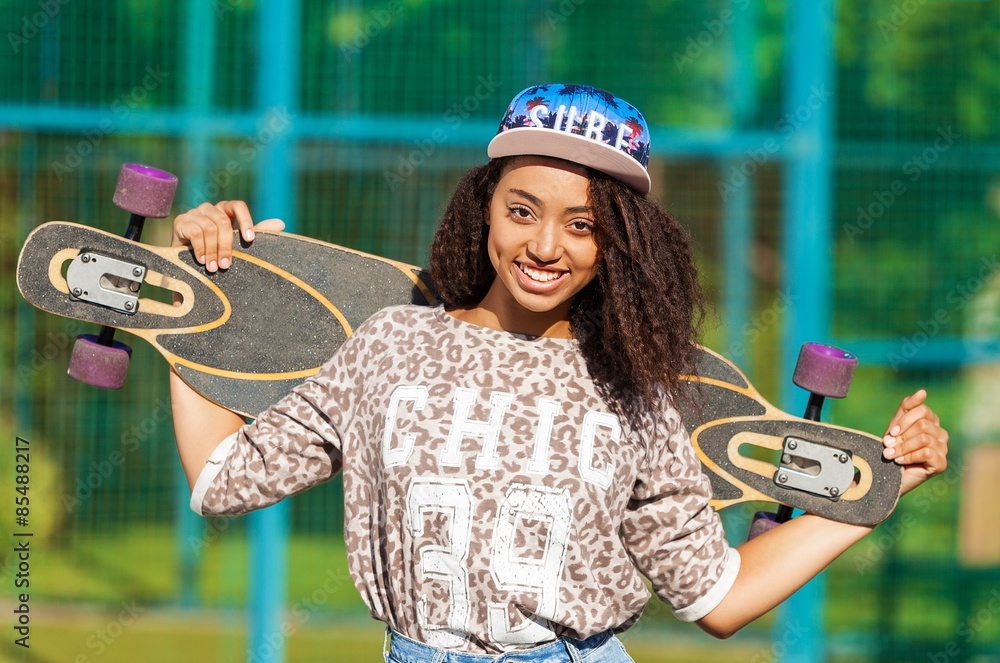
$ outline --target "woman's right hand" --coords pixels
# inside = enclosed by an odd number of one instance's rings
[[[238,228],[243,239],[248,242],[252,242],[255,236],[255,231],[280,232],[286,227],[282,220],[276,218],[264,220],[255,226],[245,201],[221,201],[213,205],[206,202],[174,218],[172,246],[191,246],[197,261],[206,266],[206,270],[211,273],[220,269],[227,269],[231,263],[233,238],[233,230]]]
[[[216,204],[205,203],[174,218],[172,246],[190,246],[196,259],[209,273],[231,266],[234,231],[237,227],[244,241],[252,242],[256,231],[281,232],[285,224],[279,219],[268,219],[255,226],[246,203],[242,201],[223,201]],[[244,423],[243,418],[210,401],[199,394],[172,369],[170,379],[170,386],[175,438],[184,471],[192,488],[210,456],[220,441],[239,429]]]

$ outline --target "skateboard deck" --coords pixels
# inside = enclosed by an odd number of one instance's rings
[[[247,246],[236,233],[231,268],[208,275],[187,247],[151,247],[75,223],[53,222],[39,226],[27,239],[19,257],[16,282],[23,297],[37,308],[57,315],[125,330],[151,343],[190,386],[214,402],[245,416],[256,416],[319,368],[362,321],[384,307],[404,303],[437,304],[428,273],[412,266],[311,239],[288,234],[257,233],[255,241]],[[696,373],[683,378],[685,398],[678,399],[685,424],[712,484],[716,509],[752,500],[783,504],[843,522],[873,525],[887,518],[896,504],[901,480],[901,468],[882,458],[882,440],[866,433],[789,416],[766,401],[731,362],[707,349],[699,347]],[[160,298],[143,296],[160,288]],[[181,303],[170,303],[176,292]]]
[[[826,423],[814,422],[785,413],[767,401],[733,363],[709,349],[701,347],[698,351],[694,374],[683,376],[684,394],[677,404],[696,451],[712,484],[714,506],[718,509],[745,502],[770,502],[786,505],[838,521],[863,525],[875,525],[890,515],[898,499],[902,476],[901,467],[882,457],[883,444],[880,438],[867,433]]]
[[[382,308],[401,303],[431,304],[437,301],[426,274],[415,267],[295,235],[259,233],[249,246],[236,237],[232,267],[208,275],[187,247],[159,247],[140,244],[106,232],[73,223],[53,222],[41,225],[30,234],[21,250],[17,271],[18,288],[27,302],[49,313],[124,330],[152,344],[191,387],[213,401],[244,416],[254,417],[307,377],[313,375],[360,323]],[[72,297],[71,270],[86,255],[138,265],[145,270],[142,287],[117,309]],[[114,284],[104,274],[95,278],[112,298],[136,286]],[[147,284],[168,292],[158,299],[143,295]],[[175,292],[183,299],[178,307],[168,301]],[[134,314],[123,310],[133,300]]]

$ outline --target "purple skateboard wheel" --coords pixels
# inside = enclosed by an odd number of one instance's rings
[[[757,512],[754,517],[748,534],[747,541],[751,540],[764,533],[782,524],[776,520],[777,514],[768,512]]]
[[[842,398],[847,395],[858,360],[854,355],[836,347],[814,343],[806,343],[802,345],[792,379],[795,384],[812,393],[825,397]]]
[[[96,335],[83,334],[77,337],[69,363],[68,374],[75,379],[88,385],[110,389],[119,389],[124,385],[131,354],[131,347],[116,341],[110,347],[99,344]]]
[[[144,217],[155,218],[163,218],[169,216],[179,179],[171,173],[147,166],[133,163],[124,163],[120,171],[113,199],[114,204],[124,210]]]

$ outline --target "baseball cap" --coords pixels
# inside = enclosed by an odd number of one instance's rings
[[[651,184],[647,169],[649,150],[649,131],[644,117],[633,105],[606,91],[587,85],[546,84],[532,86],[522,91],[511,101],[497,133],[488,146],[488,157],[535,155],[559,158],[590,167],[621,180],[643,196],[649,192]]]

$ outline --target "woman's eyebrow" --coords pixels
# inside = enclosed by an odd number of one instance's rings
[[[542,206],[542,202],[540,198],[524,190],[520,189],[512,188],[510,192],[521,196],[525,198],[530,202],[537,206]],[[592,208],[588,206],[575,206],[564,209],[564,213],[576,214],[579,213],[592,213]]]
[[[512,188],[509,191],[512,193],[519,195],[525,198],[530,202],[538,206],[542,205],[541,199],[534,195],[526,191],[520,189]]]

